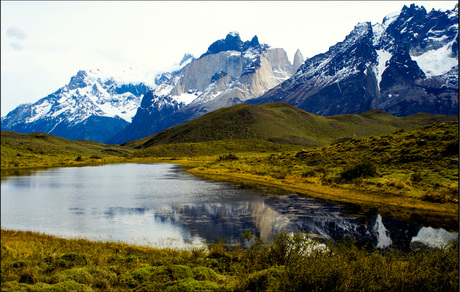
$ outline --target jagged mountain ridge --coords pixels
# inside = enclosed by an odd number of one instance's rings
[[[2,119],[2,130],[8,130],[22,133],[43,132],[74,140],[81,139],[86,139],[103,142],[129,124],[141,101],[141,97],[150,87],[144,83],[120,83],[113,78],[105,77],[102,71],[81,70],[71,78],[70,82],[53,93],[32,104],[24,104],[19,106]]]
[[[231,32],[223,39],[219,40],[210,45],[206,53],[186,66],[176,75],[154,89],[145,94],[132,124],[107,142],[111,144],[123,143],[128,141],[145,137],[170,127],[181,124],[220,108],[235,105],[261,95],[288,78],[295,72],[295,68],[290,62],[285,51],[279,48],[272,49],[268,45],[259,43],[256,35],[249,41],[243,42],[237,32]],[[300,51],[297,55],[297,62],[302,58]]]
[[[331,115],[349,113],[358,113],[373,109],[380,109],[395,116],[405,116],[421,112],[437,114],[458,114],[458,4],[453,10],[441,11],[433,10],[427,13],[424,7],[419,7],[413,4],[409,7],[405,6],[400,12],[387,15],[381,24],[359,23],[344,41],[330,47],[328,51],[308,59],[292,77],[260,97],[247,102],[255,104],[278,101],[284,101],[312,113],[322,115]]]
[[[187,53],[179,64],[174,66],[175,71],[162,73],[130,68],[121,72],[112,72],[108,73],[100,70],[79,70],[75,76],[71,77],[70,82],[53,93],[31,104],[22,104],[2,118],[1,125],[2,130],[15,131],[21,133],[42,132],[74,140],[85,139],[100,142],[105,142],[110,138],[130,124],[141,102],[143,94],[175,75],[184,66],[195,59]]]

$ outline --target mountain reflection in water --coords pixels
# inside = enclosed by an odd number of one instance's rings
[[[448,232],[443,229],[438,229],[413,225],[399,220],[383,218],[380,214],[376,214],[367,219],[342,214],[341,209],[337,205],[318,202],[312,199],[292,195],[287,197],[271,198],[265,200],[244,202],[219,203],[181,204],[164,206],[160,209],[150,210],[139,208],[127,210],[122,208],[112,209],[106,212],[107,216],[115,217],[126,212],[144,214],[150,214],[156,222],[184,227],[187,231],[189,238],[202,238],[207,242],[217,242],[221,239],[232,245],[243,243],[242,234],[250,231],[265,242],[269,242],[282,231],[309,233],[317,235],[321,238],[337,241],[349,239],[355,240],[359,243],[380,248],[391,247],[404,250],[422,247],[441,247],[457,237],[456,233]]]
[[[355,206],[341,206],[294,195],[283,195],[264,192],[231,184],[210,182],[182,172],[178,166],[169,164],[120,164],[89,167],[62,168],[28,173],[24,175],[2,176],[1,217],[2,228],[37,231],[67,237],[77,237],[111,241],[120,241],[142,245],[177,247],[200,246],[209,242],[225,241],[230,244],[243,243],[242,234],[250,231],[265,242],[269,242],[282,231],[312,233],[324,239],[334,240],[353,239],[359,243],[381,248],[392,247],[405,250],[427,246],[441,246],[458,237],[458,233],[386,218],[374,210],[363,211]]]

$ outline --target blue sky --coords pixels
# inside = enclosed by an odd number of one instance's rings
[[[81,69],[101,69],[107,71],[130,67],[147,69],[160,72],[180,61],[185,52],[199,57],[213,41],[226,37],[227,32],[238,31],[244,42],[257,35],[260,42],[285,49],[291,61],[296,50],[300,49],[305,58],[327,51],[329,47],[344,39],[357,23],[367,21],[374,23],[381,22],[384,16],[412,3],[425,7],[429,11],[433,9],[452,9],[458,1],[183,1],[47,1],[1,1],[1,115],[4,116],[20,104],[34,102],[62,87]]]

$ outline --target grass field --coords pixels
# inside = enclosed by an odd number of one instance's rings
[[[384,252],[361,249],[349,242],[337,243],[320,243],[301,234],[291,235],[282,233],[273,242],[266,244],[248,234],[243,235],[250,242],[249,246],[229,248],[223,243],[212,244],[207,248],[188,250],[159,249],[108,242],[96,242],[79,239],[63,239],[38,233],[1,230],[1,291],[444,291],[458,291],[458,240],[438,250],[411,252],[390,251]]]
[[[81,165],[91,163],[102,163],[110,161],[125,160],[122,156],[133,151],[131,148],[113,145],[108,145],[87,140],[74,141],[43,133],[36,133],[24,134],[7,131],[1,131],[1,166],[2,170],[16,168],[51,167],[73,165]]]

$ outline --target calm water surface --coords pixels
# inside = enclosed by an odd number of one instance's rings
[[[242,233],[249,231],[268,242],[281,231],[314,233],[323,238],[338,240],[351,237],[382,248],[390,246],[407,249],[422,245],[439,246],[458,236],[457,232],[448,232],[441,228],[424,227],[397,220],[384,218],[378,214],[345,214],[340,206],[293,195],[277,195],[224,183],[210,182],[182,172],[176,164],[118,164],[101,166],[62,168],[34,172],[18,176],[3,176],[1,182],[1,226],[8,229],[36,231],[62,236],[124,242],[161,247],[180,247],[195,246],[224,239],[230,243],[240,243]]]

